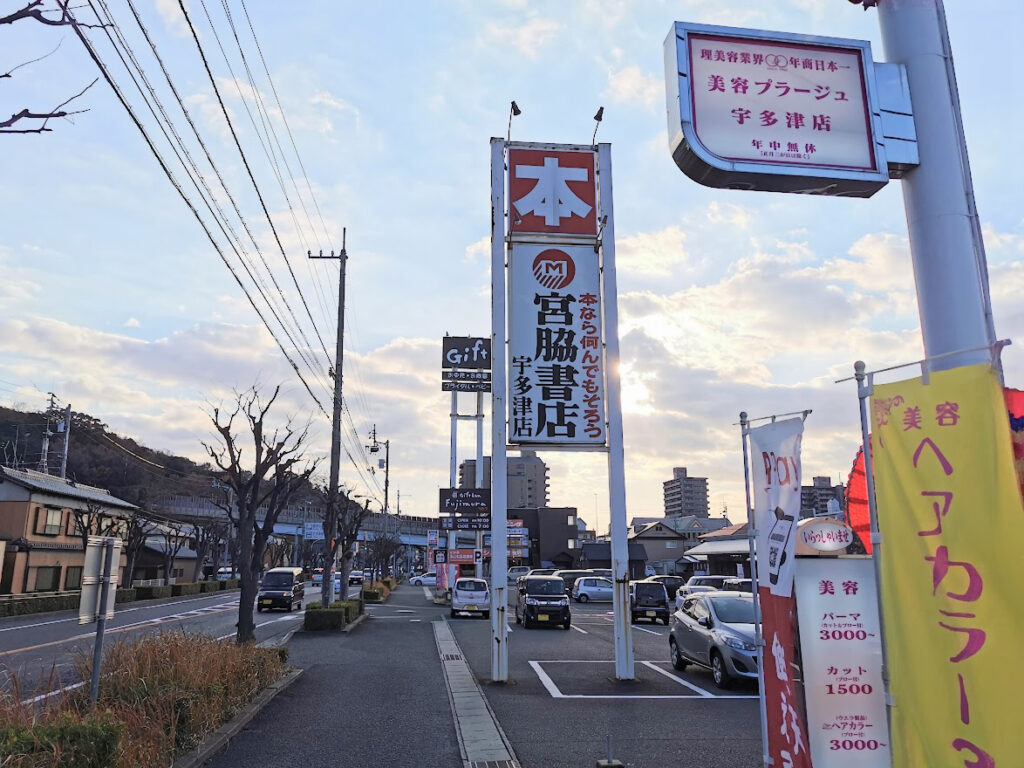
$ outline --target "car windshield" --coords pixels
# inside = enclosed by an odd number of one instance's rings
[[[525,586],[527,594],[545,596],[545,595],[554,596],[564,594],[565,587],[563,582],[554,580],[540,579],[527,579]]]
[[[638,597],[653,598],[659,598],[664,597],[665,591],[663,586],[659,583],[654,583],[642,584],[636,584],[636,594]]]
[[[754,618],[753,599],[738,597],[723,597],[709,600],[719,620],[724,623],[754,624]]]
[[[293,578],[291,574],[285,573],[269,573],[265,575],[263,582],[263,587],[280,587],[291,586],[293,582]]]
[[[457,588],[463,591],[477,592],[486,591],[487,587],[486,582],[479,580],[467,580],[458,582]]]

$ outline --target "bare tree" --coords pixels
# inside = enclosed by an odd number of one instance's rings
[[[266,554],[266,563],[269,568],[280,567],[288,564],[294,553],[294,547],[293,542],[289,539],[281,537],[275,537],[267,543]]]
[[[219,554],[222,550],[221,543],[227,536],[230,523],[226,520],[212,518],[208,520],[196,521],[193,526],[193,533],[194,549],[196,553],[196,561],[193,573],[192,582],[198,582],[202,575],[203,566],[212,549],[218,556],[214,565],[214,576],[219,568]]]
[[[187,525],[174,521],[164,520],[157,529],[163,539],[163,547],[162,552],[164,571],[164,585],[170,585],[171,573],[175,560],[188,539],[186,535]]]
[[[403,546],[398,532],[377,532],[373,539],[368,542],[366,547],[371,566],[376,574],[378,572],[383,576],[392,560]]]
[[[75,525],[75,533],[81,538],[83,551],[87,549],[89,536],[115,536],[123,538],[124,533],[121,529],[125,520],[104,512],[104,507],[98,503],[89,501],[86,505],[86,509],[71,509]]]
[[[369,500],[362,505],[346,494],[339,494],[339,500],[334,504],[328,498],[325,525],[325,574],[330,564],[334,562],[338,552],[341,551],[340,577],[343,593],[342,598],[347,592],[348,580],[355,554],[355,547],[361,527],[369,514]],[[326,577],[321,589],[322,606],[328,604],[330,586]],[[332,505],[334,509],[333,520],[333,527],[329,528],[332,516]]]
[[[126,557],[125,586],[130,587],[132,583],[134,571],[138,556],[146,542],[147,537],[155,531],[155,526],[146,518],[141,510],[136,510],[126,518],[123,533],[124,551]]]
[[[289,418],[281,428],[270,429],[265,422],[268,414],[279,393],[279,386],[265,402],[255,387],[236,394],[234,410],[229,414],[214,406],[210,414],[218,439],[216,444],[202,443],[213,462],[224,475],[224,481],[232,490],[234,510],[229,514],[237,533],[242,588],[240,598],[236,643],[250,642],[254,637],[253,611],[257,590],[257,582],[267,541],[280,514],[299,491],[306,487],[318,462],[307,462],[304,456],[309,425],[297,430]],[[242,432],[236,426],[236,420],[242,422],[246,441],[252,439],[251,458],[246,458]],[[263,513],[262,526],[257,517]]]

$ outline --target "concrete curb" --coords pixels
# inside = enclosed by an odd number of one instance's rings
[[[282,679],[266,688],[241,712],[207,738],[201,746],[173,762],[172,768],[198,768],[226,746],[230,740],[262,710],[275,696],[289,687],[304,672],[299,667],[288,672]]]
[[[368,614],[362,613],[352,622],[347,624],[341,631],[347,633],[354,629],[357,626],[364,620],[367,618]]]

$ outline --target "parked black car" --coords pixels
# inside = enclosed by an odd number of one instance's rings
[[[537,624],[561,624],[567,631],[571,626],[571,615],[569,605],[569,599],[565,593],[564,580],[556,576],[527,576],[520,579],[515,610],[515,619],[517,624],[523,624],[525,628],[530,628]]]
[[[653,623],[660,619],[665,625],[669,624],[670,613],[668,595],[665,587],[661,582],[644,580],[632,582],[630,586],[630,606],[631,622],[636,623],[639,618],[648,618]]]
[[[649,581],[659,581],[665,586],[670,602],[674,601],[678,588],[683,585],[686,581],[683,577],[674,575],[657,575],[644,580]]]
[[[296,606],[301,610],[304,597],[304,582],[302,569],[297,567],[281,567],[270,569],[265,573],[258,592],[256,603],[257,612],[261,612],[265,609],[282,608],[290,612]]]

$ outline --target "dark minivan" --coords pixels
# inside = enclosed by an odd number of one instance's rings
[[[282,608],[290,612],[294,606],[301,610],[304,596],[304,590],[303,569],[296,567],[280,567],[268,570],[264,575],[257,597],[257,612],[274,608]]]
[[[524,576],[518,582],[518,592],[515,610],[515,619],[517,624],[522,623],[526,629],[538,624],[561,624],[567,631],[571,626],[571,617],[568,598],[564,592],[564,580],[556,576]]]
[[[658,581],[635,581],[630,584],[630,602],[631,622],[636,623],[639,618],[649,618],[653,623],[660,619],[668,626],[670,614],[668,597],[665,585]]]

